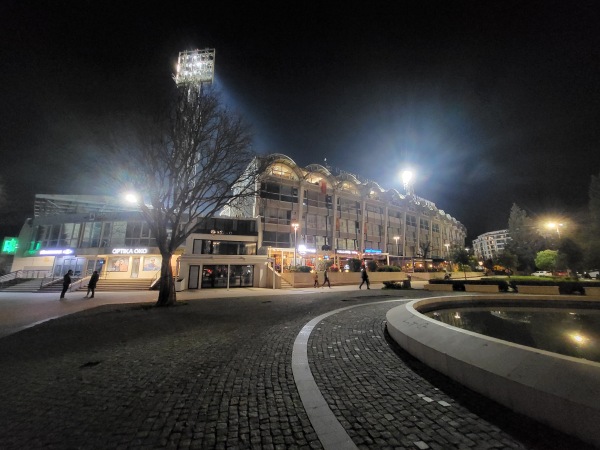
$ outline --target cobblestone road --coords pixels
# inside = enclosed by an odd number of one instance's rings
[[[385,312],[395,304],[374,304],[388,297],[380,291],[322,292],[304,295],[194,300],[174,308],[162,309],[136,305],[106,306],[57,319],[0,339],[0,385],[2,404],[0,411],[0,449],[27,449],[258,448],[269,449],[322,448],[300,400],[292,374],[291,359],[293,342],[303,325],[320,314],[353,304],[373,303],[330,316],[314,330],[309,343],[310,364],[318,384],[331,407],[359,448],[585,448],[553,431],[523,419],[427,370],[389,343],[385,334]],[[425,292],[413,292],[410,296],[427,296]]]

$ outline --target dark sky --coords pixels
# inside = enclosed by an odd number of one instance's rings
[[[402,188],[398,173],[408,165],[416,171],[415,191],[467,225],[470,240],[481,233],[506,227],[510,206],[515,202],[533,216],[574,216],[586,208],[590,176],[600,173],[600,3],[595,1],[409,2],[244,2],[240,1],[180,2],[92,1],[4,1],[0,3],[0,172],[10,201],[0,214],[0,236],[14,234],[32,211],[34,193],[113,193],[101,180],[101,173],[108,170],[99,143],[107,117],[125,123],[132,112],[143,112],[151,100],[169,93],[178,51],[209,47],[216,49],[216,84],[228,104],[241,112],[254,127],[256,151],[285,153],[301,165],[323,162],[379,182],[385,188]]]

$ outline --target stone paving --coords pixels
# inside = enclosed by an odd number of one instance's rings
[[[582,443],[514,414],[423,367],[389,342],[385,333],[385,312],[398,303],[377,303],[404,295],[427,296],[432,294],[420,291],[339,291],[333,290],[308,290],[301,295],[238,298],[231,292],[228,298],[192,300],[174,308],[158,309],[145,305],[108,305],[47,322],[0,339],[0,387],[2,403],[0,410],[0,449],[93,449],[200,448],[318,449],[322,447],[299,397],[291,369],[292,345],[303,325],[320,314],[351,305],[366,304],[332,315],[320,323],[309,338],[309,359],[314,376],[331,409],[359,448],[533,448],[586,449]]]

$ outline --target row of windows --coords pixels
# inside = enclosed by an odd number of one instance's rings
[[[193,254],[229,255],[257,255],[257,244],[253,242],[228,241],[195,239],[193,243],[193,248],[192,250]]]
[[[155,240],[152,236],[147,222],[84,222],[82,223],[71,223],[39,225],[35,233],[35,238],[30,244],[29,251],[38,248],[89,248],[127,246],[156,246]]]

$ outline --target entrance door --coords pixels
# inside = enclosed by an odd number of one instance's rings
[[[140,259],[142,259],[138,257],[134,257],[132,260],[131,278],[138,278],[140,265]]]
[[[200,266],[198,265],[191,265],[189,268],[189,274],[188,289],[198,289],[199,285],[199,280]]]

